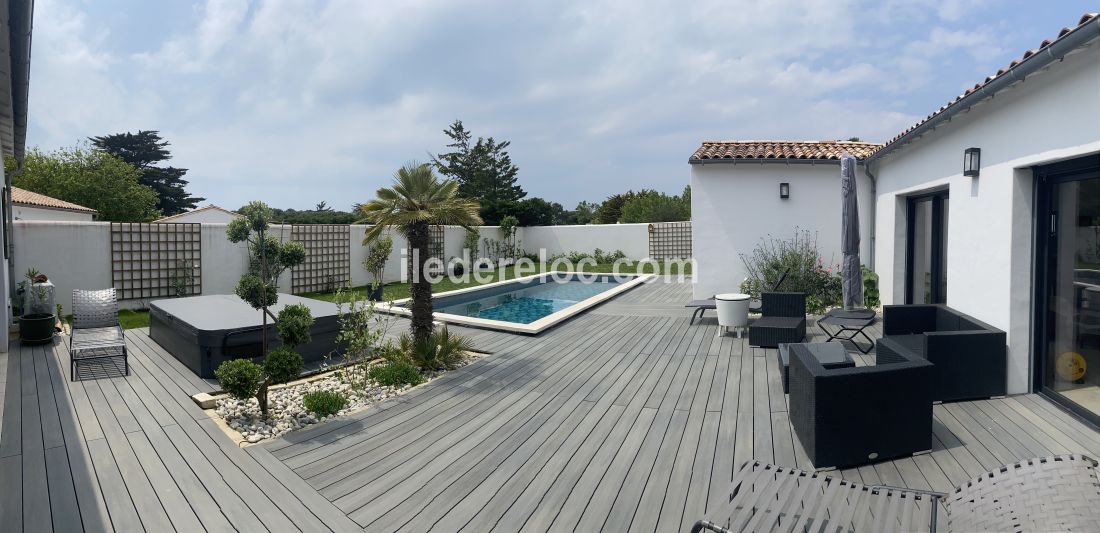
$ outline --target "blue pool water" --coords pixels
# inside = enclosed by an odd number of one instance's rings
[[[551,281],[539,284],[527,283],[518,284],[514,287],[504,286],[504,292],[497,290],[487,290],[495,294],[479,297],[477,293],[462,295],[462,301],[446,298],[436,304],[436,310],[443,313],[524,324],[528,324],[596,295],[616,287],[618,283],[612,279],[602,279],[598,281],[588,283],[577,280],[572,280],[561,283]]]

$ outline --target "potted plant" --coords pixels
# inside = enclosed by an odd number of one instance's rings
[[[368,287],[368,296],[371,301],[382,301],[383,297],[384,280],[383,276],[386,264],[392,251],[393,242],[392,237],[386,235],[373,240],[370,244],[366,258],[363,262],[364,268],[370,273],[372,280]]]
[[[47,276],[32,268],[25,273],[26,280],[20,284],[23,289],[23,313],[20,317],[20,340],[25,344],[47,343],[52,340],[57,320],[53,313],[54,307],[54,287]]]

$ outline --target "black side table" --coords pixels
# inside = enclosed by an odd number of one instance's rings
[[[828,337],[825,342],[836,340],[846,340],[850,342],[865,355],[875,347],[875,341],[865,334],[864,329],[875,323],[876,317],[874,311],[866,310],[848,311],[841,309],[833,309],[824,316],[817,320],[817,325]],[[867,348],[865,349],[855,342],[855,337],[860,334],[869,343]],[[841,336],[845,332],[849,336]],[[831,327],[833,331],[826,327]]]
[[[841,343],[804,343],[803,345],[826,369],[849,368],[856,365]],[[778,361],[783,373],[783,387],[784,393],[789,393],[789,344],[779,344],[777,352]]]

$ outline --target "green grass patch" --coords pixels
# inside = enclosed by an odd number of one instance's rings
[[[125,329],[145,328],[149,326],[149,314],[148,310],[128,310],[124,309],[119,311],[119,319],[122,326]]]
[[[515,265],[492,271],[483,271],[478,276],[472,275],[457,282],[447,277],[433,284],[433,293],[439,293],[512,279],[519,277],[516,272]],[[383,295],[385,300],[397,300],[410,297],[410,283],[390,283],[383,288]],[[581,269],[571,269],[592,273],[613,273],[614,263],[603,263],[592,265],[586,265]],[[628,274],[633,273],[638,273],[638,266],[642,267],[643,273],[653,273],[653,264],[641,265],[637,263],[621,265],[619,272]],[[301,296],[325,301],[334,302],[336,297],[335,293],[314,292],[302,294]],[[523,276],[552,271],[549,264],[539,263],[537,272],[532,272],[529,268],[521,270]],[[366,297],[366,286],[353,287],[349,292],[357,299],[362,299]],[[685,275],[691,275],[691,263],[685,265]],[[659,273],[665,274],[665,264],[659,264]],[[670,274],[675,275],[680,273],[674,269]]]

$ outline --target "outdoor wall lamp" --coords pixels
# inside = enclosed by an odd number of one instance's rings
[[[779,189],[780,193],[780,199],[789,199],[790,189],[789,183],[785,182],[780,183]]]
[[[978,177],[980,169],[980,155],[981,149],[972,147],[964,150],[964,176],[973,177]]]

